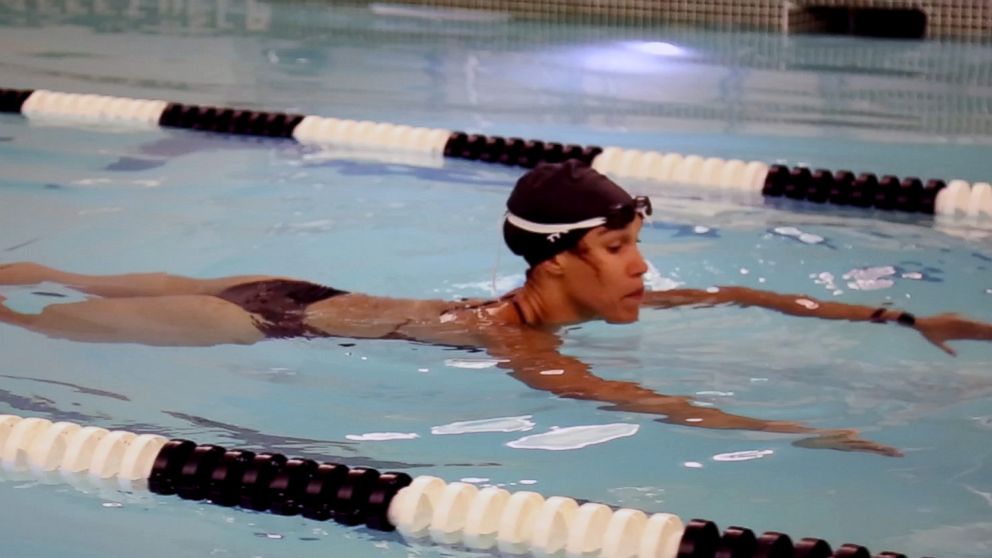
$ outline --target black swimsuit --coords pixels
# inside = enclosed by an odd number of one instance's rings
[[[344,291],[309,282],[281,279],[272,279],[237,285],[227,288],[215,296],[230,302],[261,318],[255,320],[255,325],[267,338],[316,337],[326,337],[327,334],[304,323],[306,307],[314,303],[348,293]]]
[[[267,338],[320,337],[328,337],[327,333],[319,329],[308,326],[304,321],[307,307],[317,302],[348,293],[344,291],[309,282],[284,279],[270,279],[232,286],[218,293],[217,297],[237,305],[260,319],[255,319],[254,324]],[[477,309],[509,299],[517,313],[522,324],[526,324],[526,319],[520,306],[511,294],[502,298],[456,308],[458,310],[466,310]],[[398,331],[383,338],[404,338]]]

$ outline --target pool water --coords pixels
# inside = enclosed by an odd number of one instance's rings
[[[766,530],[946,558],[988,556],[992,549],[992,366],[992,345],[959,342],[953,359],[902,327],[796,319],[749,307],[646,311],[636,326],[589,324],[563,331],[563,352],[585,361],[601,377],[634,382],[741,415],[860,430],[866,438],[902,449],[901,458],[796,447],[797,436],[684,427],[532,390],[487,363],[486,354],[395,341],[277,340],[250,346],[172,348],[68,342],[0,324],[0,411],[250,448],[579,498]],[[281,110],[562,140],[951,178],[988,179],[989,47],[690,32],[419,21],[376,16],[367,10],[256,3],[185,4],[180,14],[138,2],[139,16],[118,10],[80,13],[3,4],[3,85]],[[169,130],[130,131],[95,125],[57,125],[0,115],[0,262],[30,260],[86,274],[163,270],[200,277],[247,273],[287,274],[373,294],[412,297],[483,296],[521,282],[524,266],[501,246],[498,233],[505,197],[521,170],[463,162],[398,163],[281,141],[232,138]],[[950,311],[992,321],[992,250],[988,223],[901,216],[727,196],[665,184],[625,182],[632,191],[652,195],[657,212],[641,238],[655,288],[735,284],[874,306],[889,303],[921,315]],[[227,509],[87,484],[4,473],[0,531],[10,556],[202,555],[275,556],[328,553],[350,556],[429,556],[470,554],[367,530]],[[0,288],[10,306],[25,312],[83,297],[57,284]],[[525,437],[590,425],[580,449],[554,435],[525,450]],[[624,48],[645,40],[676,44],[684,52],[648,59]],[[910,102],[885,102],[906,88],[920,94]]]

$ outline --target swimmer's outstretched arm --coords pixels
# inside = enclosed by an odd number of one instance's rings
[[[18,262],[16,263],[0,264],[0,285],[31,285],[46,282],[58,283],[87,294],[110,298],[125,297],[147,297],[177,295],[209,295],[216,294],[229,287],[245,283],[276,278],[272,276],[257,275],[233,276],[211,279],[200,279],[162,273],[141,273],[110,275],[90,275],[67,272],[32,262]]]
[[[922,317],[916,317],[899,310],[819,300],[806,296],[765,291],[736,286],[725,286],[714,290],[680,289],[646,292],[643,305],[655,308],[669,308],[688,305],[709,306],[730,304],[743,307],[756,306],[795,316],[874,323],[895,322],[914,328],[930,342],[953,356],[956,352],[946,344],[950,340],[977,340],[992,341],[992,324],[978,321],[956,314],[948,313]]]
[[[488,348],[489,354],[502,361],[499,366],[512,372],[512,376],[534,389],[550,392],[560,397],[609,403],[606,409],[660,415],[659,422],[684,426],[717,429],[736,429],[788,434],[808,434],[812,437],[795,442],[799,446],[847,451],[864,451],[889,456],[901,456],[898,449],[860,438],[856,431],[848,429],[835,430],[819,429],[788,421],[770,421],[727,413],[713,407],[694,406],[690,397],[657,393],[634,382],[604,379],[592,374],[588,365],[577,359],[559,353],[556,348],[557,341],[534,336],[527,338],[504,339]]]

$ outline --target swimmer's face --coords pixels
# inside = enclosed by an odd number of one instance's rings
[[[601,227],[594,228],[582,238],[576,250],[563,253],[562,264],[564,269],[565,286],[584,318],[591,319],[600,318],[610,323],[629,323],[637,320],[644,293],[643,275],[647,272],[647,265],[637,245],[643,219],[637,217],[622,229],[612,229]]]

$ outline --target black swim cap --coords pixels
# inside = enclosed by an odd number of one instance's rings
[[[504,240],[512,252],[523,257],[532,266],[574,247],[589,230],[604,224],[601,218],[605,218],[613,207],[634,207],[634,199],[624,190],[610,179],[578,160],[570,160],[563,163],[542,164],[522,176],[516,184],[507,202],[508,213],[503,228]]]

